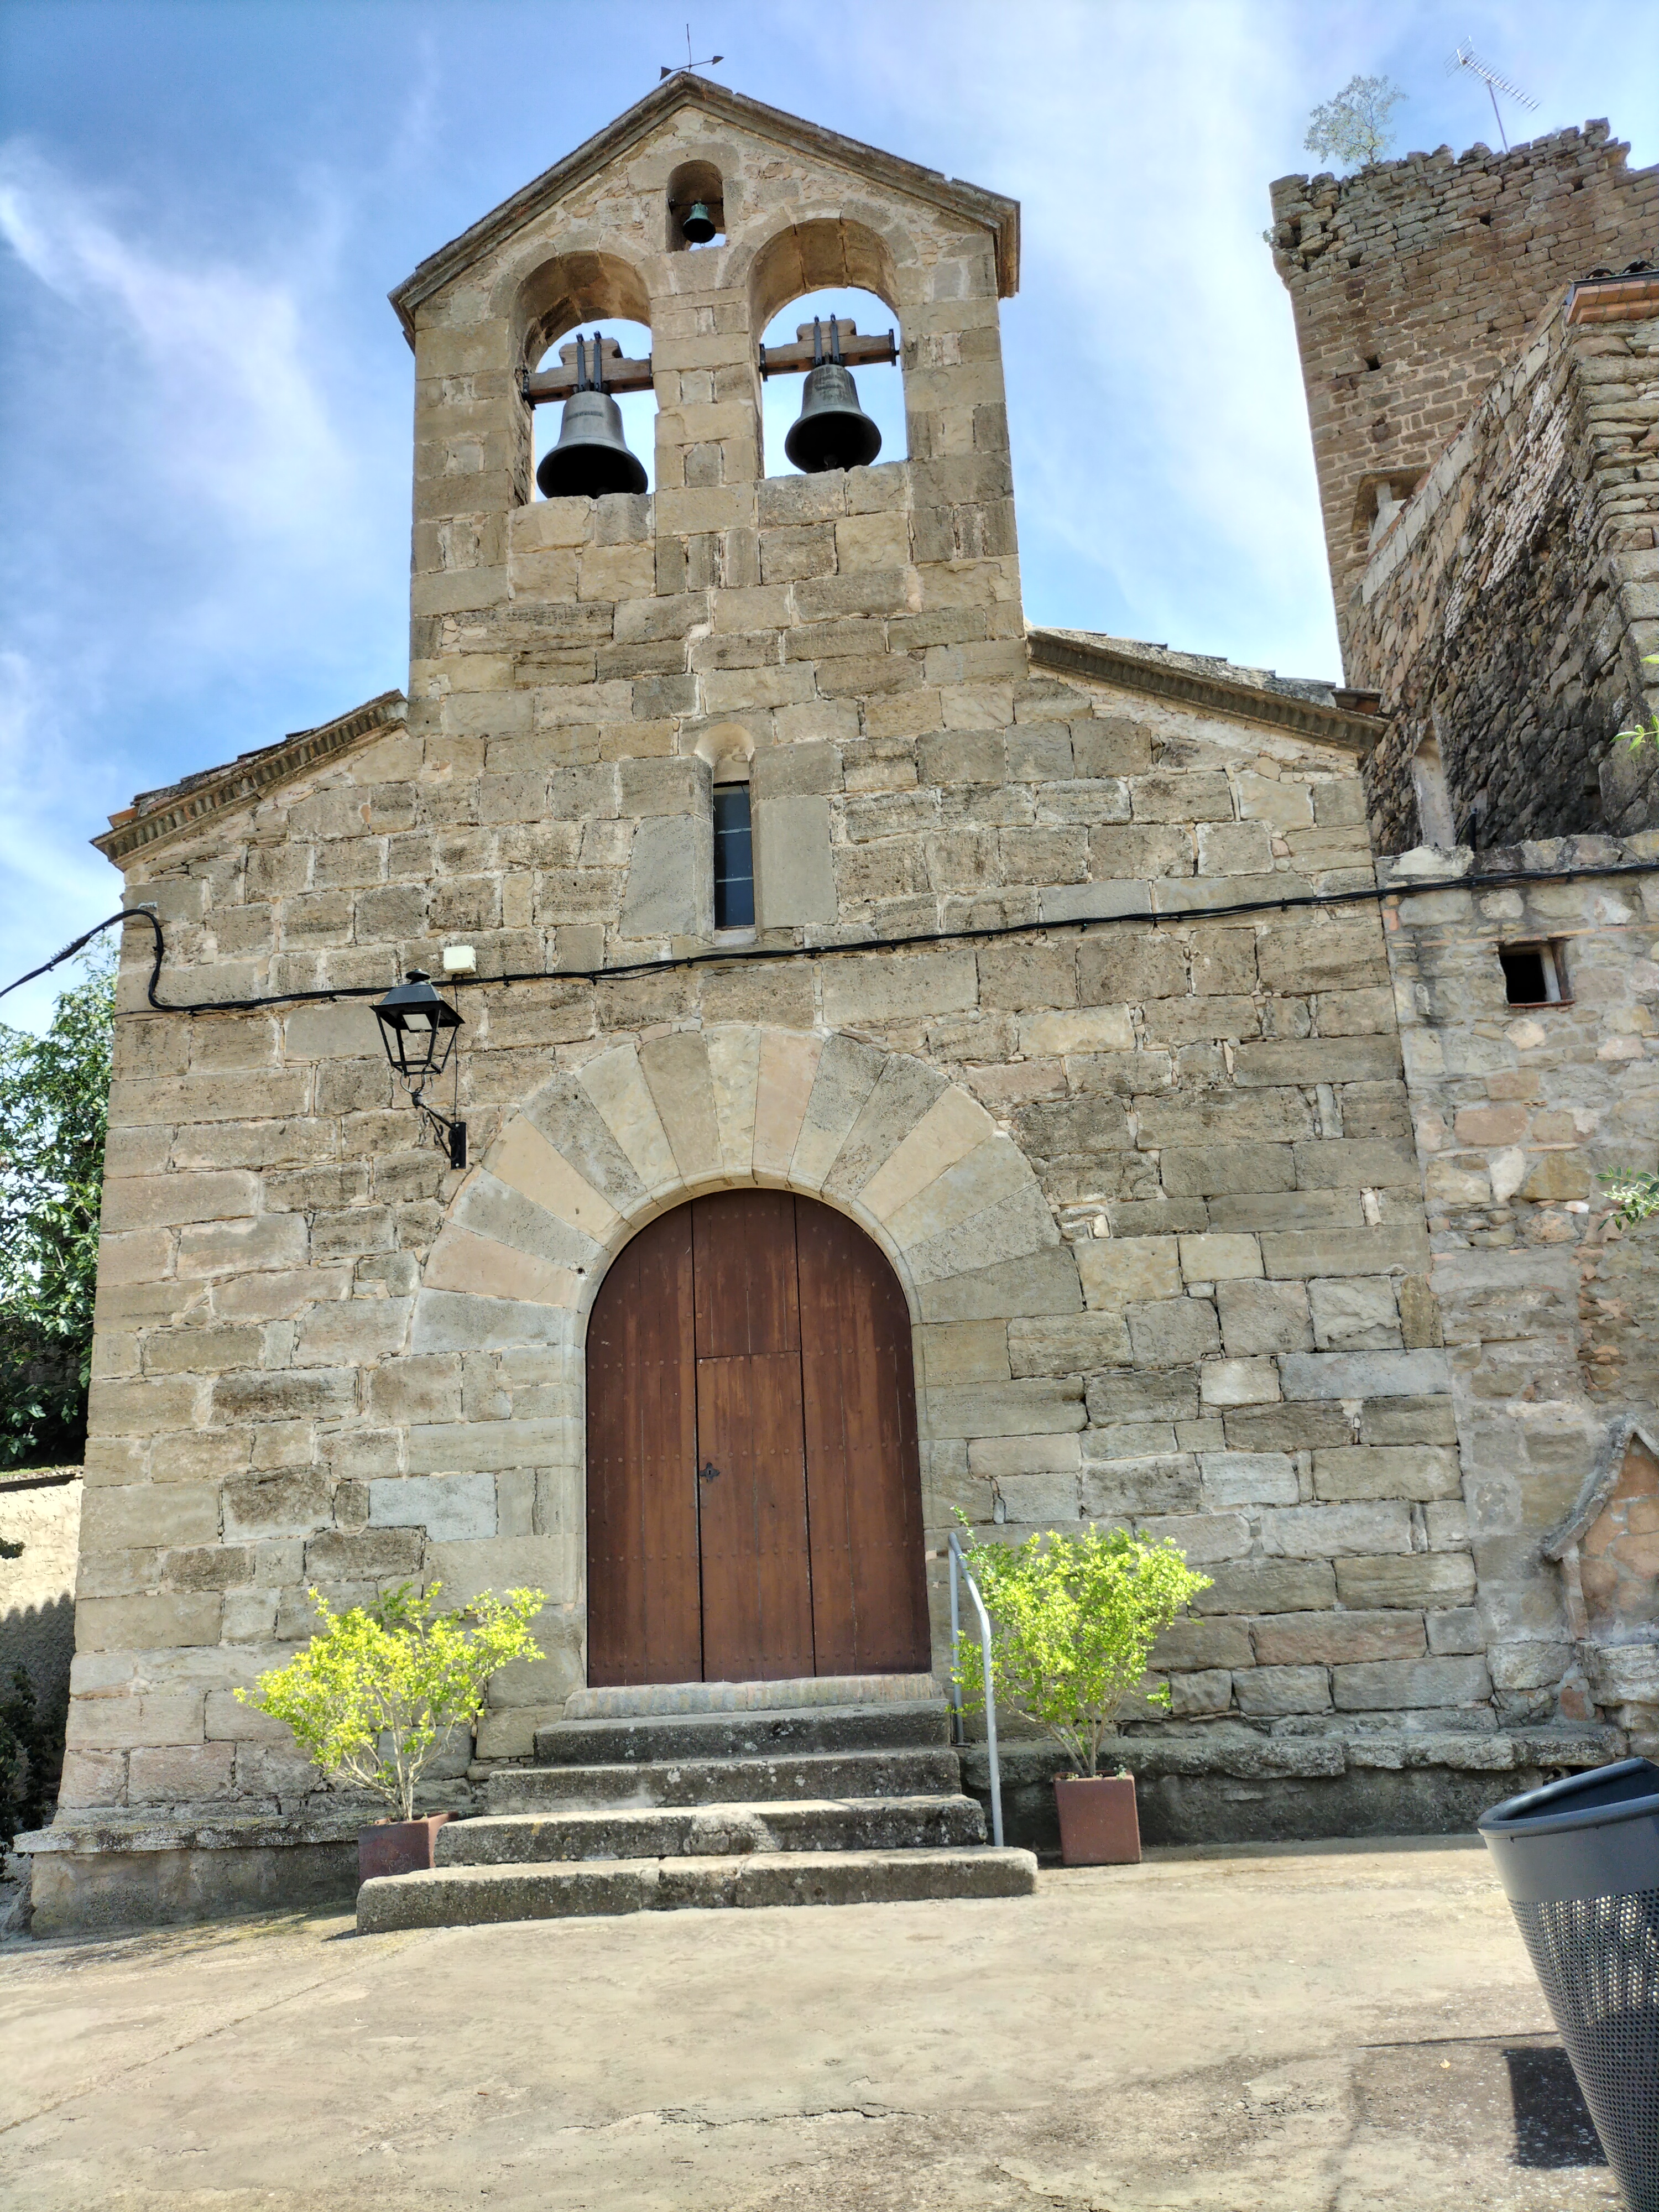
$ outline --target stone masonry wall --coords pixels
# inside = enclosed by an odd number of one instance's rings
[[[1381,690],[1391,724],[1366,769],[1376,849],[1395,854],[1420,841],[1411,757],[1425,739],[1437,746],[1455,823],[1467,841],[1485,847],[1606,827],[1625,831],[1644,827],[1659,801],[1659,748],[1633,754],[1615,733],[1659,708],[1659,669],[1643,659],[1659,650],[1659,319],[1649,306],[1630,321],[1569,325],[1560,307],[1492,388],[1382,536],[1360,579],[1346,648],[1352,680]]]
[[[1659,246],[1659,168],[1629,172],[1626,145],[1610,142],[1606,122],[1594,122],[1496,154],[1480,144],[1455,160],[1449,148],[1370,166],[1349,177],[1290,175],[1272,185],[1273,259],[1294,306],[1337,617],[1345,653],[1380,483],[1407,492],[1468,417],[1539,317],[1576,280],[1598,267],[1621,268]]]
[[[985,226],[823,151],[682,112],[638,136],[574,198],[495,229],[413,312],[418,373],[414,646],[407,718],[146,844],[143,819],[107,840],[168,931],[164,999],[382,987],[459,938],[477,948],[459,1066],[473,1166],[451,1172],[395,1088],[363,1000],[173,1015],[145,1005],[148,932],[123,948],[64,1819],[88,1823],[310,1814],[321,1793],[288,1741],[231,1694],[308,1633],[313,1584],[342,1604],[397,1580],[439,1576],[452,1595],[526,1581],[549,1591],[544,1662],[500,1677],[471,1765],[520,1756],[583,1676],[584,1319],[605,1266],[641,1223],[696,1191],[752,1181],[825,1194],[874,1235],[901,1276],[914,1317],[927,1520],[938,1534],[957,1505],[997,1532],[1115,1520],[1178,1538],[1215,1585],[1157,1654],[1175,1704],[1162,1739],[1495,1729],[1384,941],[1376,907],[1282,913],[1269,900],[1372,884],[1357,754],[1334,711],[1328,740],[1272,723],[1031,671],[1024,633],[1001,410],[995,252]],[[902,322],[910,459],[822,480],[761,478],[752,337],[836,260],[889,296]],[[654,498],[529,502],[518,366],[610,299],[647,311],[660,404]],[[738,773],[754,793],[759,915],[752,940],[714,937],[708,900],[710,780]],[[730,243],[696,256],[662,251],[658,193],[692,156],[720,167]],[[459,1747],[439,1788],[464,1802],[471,1747]]]
[[[1433,887],[1388,906],[1387,933],[1434,1255],[1431,1275],[1449,1351],[1481,1627],[1504,1723],[1589,1717],[1592,1697],[1564,1600],[1561,1571],[1541,1548],[1594,1481],[1617,1424],[1634,1419],[1652,1428],[1659,1398],[1659,1289],[1655,1223],[1621,1235],[1610,1222],[1600,1173],[1659,1166],[1659,873],[1619,877],[1601,870],[1659,858],[1659,835],[1650,831],[1624,842],[1583,837],[1480,854],[1412,853],[1378,871],[1389,888]],[[1507,1004],[1498,946],[1540,939],[1557,944],[1568,996],[1560,1004],[1519,1008]],[[1500,889],[1486,880],[1508,871],[1572,870],[1573,880]],[[1621,1718],[1616,1695],[1603,1701],[1607,1718]]]

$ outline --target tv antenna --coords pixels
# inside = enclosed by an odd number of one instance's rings
[[[671,66],[664,65],[659,68],[659,82],[673,75],[720,64],[726,58],[717,53],[700,62],[692,58],[691,37],[689,23],[685,27],[688,60],[685,64]]]
[[[1459,42],[1448,65],[1448,74],[1466,70],[1485,84],[1490,95],[1504,152],[1510,150],[1496,97],[1500,91],[1525,110],[1536,111],[1538,102],[1486,64],[1477,57],[1469,40]]]

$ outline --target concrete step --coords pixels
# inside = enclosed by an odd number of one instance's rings
[[[575,1811],[486,1816],[447,1823],[438,1833],[436,1857],[440,1867],[737,1856],[752,1850],[770,1853],[954,1848],[983,1844],[985,1819],[978,1802],[963,1795],[793,1802],[752,1802],[681,1809]]]
[[[848,1706],[562,1721],[536,1731],[536,1757],[544,1764],[580,1765],[898,1748],[937,1748],[950,1741],[949,1708],[942,1698]]]
[[[878,1705],[939,1699],[941,1686],[931,1674],[870,1674],[780,1679],[775,1680],[696,1682],[581,1689],[570,1694],[564,1712],[567,1719],[620,1718],[721,1712],[796,1710],[817,1706]]]
[[[765,1757],[644,1761],[634,1765],[554,1765],[497,1769],[485,1784],[490,1815],[578,1809],[679,1808],[763,1801],[773,1802],[951,1795],[961,1790],[957,1753],[943,1746],[938,1749],[846,1752]]]
[[[727,1856],[652,1858],[577,1863],[444,1867],[366,1881],[358,1893],[357,1920],[360,1935],[417,1928],[663,1910],[872,1903],[1027,1896],[1036,1889],[1036,1861],[1027,1850],[979,1847],[961,1850],[753,1852]]]

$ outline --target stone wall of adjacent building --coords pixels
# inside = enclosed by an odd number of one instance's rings
[[[1352,681],[1380,690],[1390,722],[1366,772],[1374,841],[1379,852],[1397,853],[1434,835],[1420,810],[1413,763],[1427,746],[1444,776],[1450,822],[1465,843],[1493,847],[1605,828],[1621,833],[1647,826],[1659,798],[1659,744],[1634,754],[1617,733],[1659,710],[1659,304],[1632,301],[1620,320],[1568,321],[1564,301],[1500,377],[1382,534],[1361,575],[1350,619],[1346,656]],[[1607,285],[1599,316],[1620,308],[1617,288]]]
[[[1378,871],[1391,892],[1428,884],[1388,904],[1387,934],[1433,1251],[1431,1279],[1447,1343],[1477,1595],[1474,1604],[1503,1722],[1520,1725],[1601,1715],[1653,1741],[1659,1714],[1655,1563],[1644,1553],[1624,1577],[1605,1573],[1610,1613],[1598,1613],[1593,1575],[1587,1581],[1594,1620],[1577,1620],[1558,1540],[1601,1510],[1636,1426],[1659,1434],[1659,1222],[1622,1231],[1613,1218],[1603,1175],[1659,1168],[1659,833],[1626,840],[1567,839],[1492,852],[1412,853]],[[1507,1003],[1500,946],[1551,944],[1567,995],[1559,1003],[1522,1006]],[[1585,1523],[1582,1550],[1610,1562],[1617,1549],[1614,1520]],[[1640,1535],[1653,1523],[1638,1496],[1632,1527]],[[1493,878],[1530,872],[1540,879],[1518,887]]]
[[[1348,177],[1290,175],[1272,186],[1273,256],[1295,313],[1340,634],[1346,647],[1380,495],[1400,497],[1414,487],[1566,286],[1599,267],[1618,270],[1659,248],[1659,169],[1628,170],[1628,146],[1610,140],[1606,122],[1591,122],[1497,154],[1480,144],[1455,159],[1448,148],[1370,166]]]

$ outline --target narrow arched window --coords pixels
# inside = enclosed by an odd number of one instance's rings
[[[713,790],[714,922],[716,930],[752,928],[756,918],[750,786],[745,781],[717,784]]]

